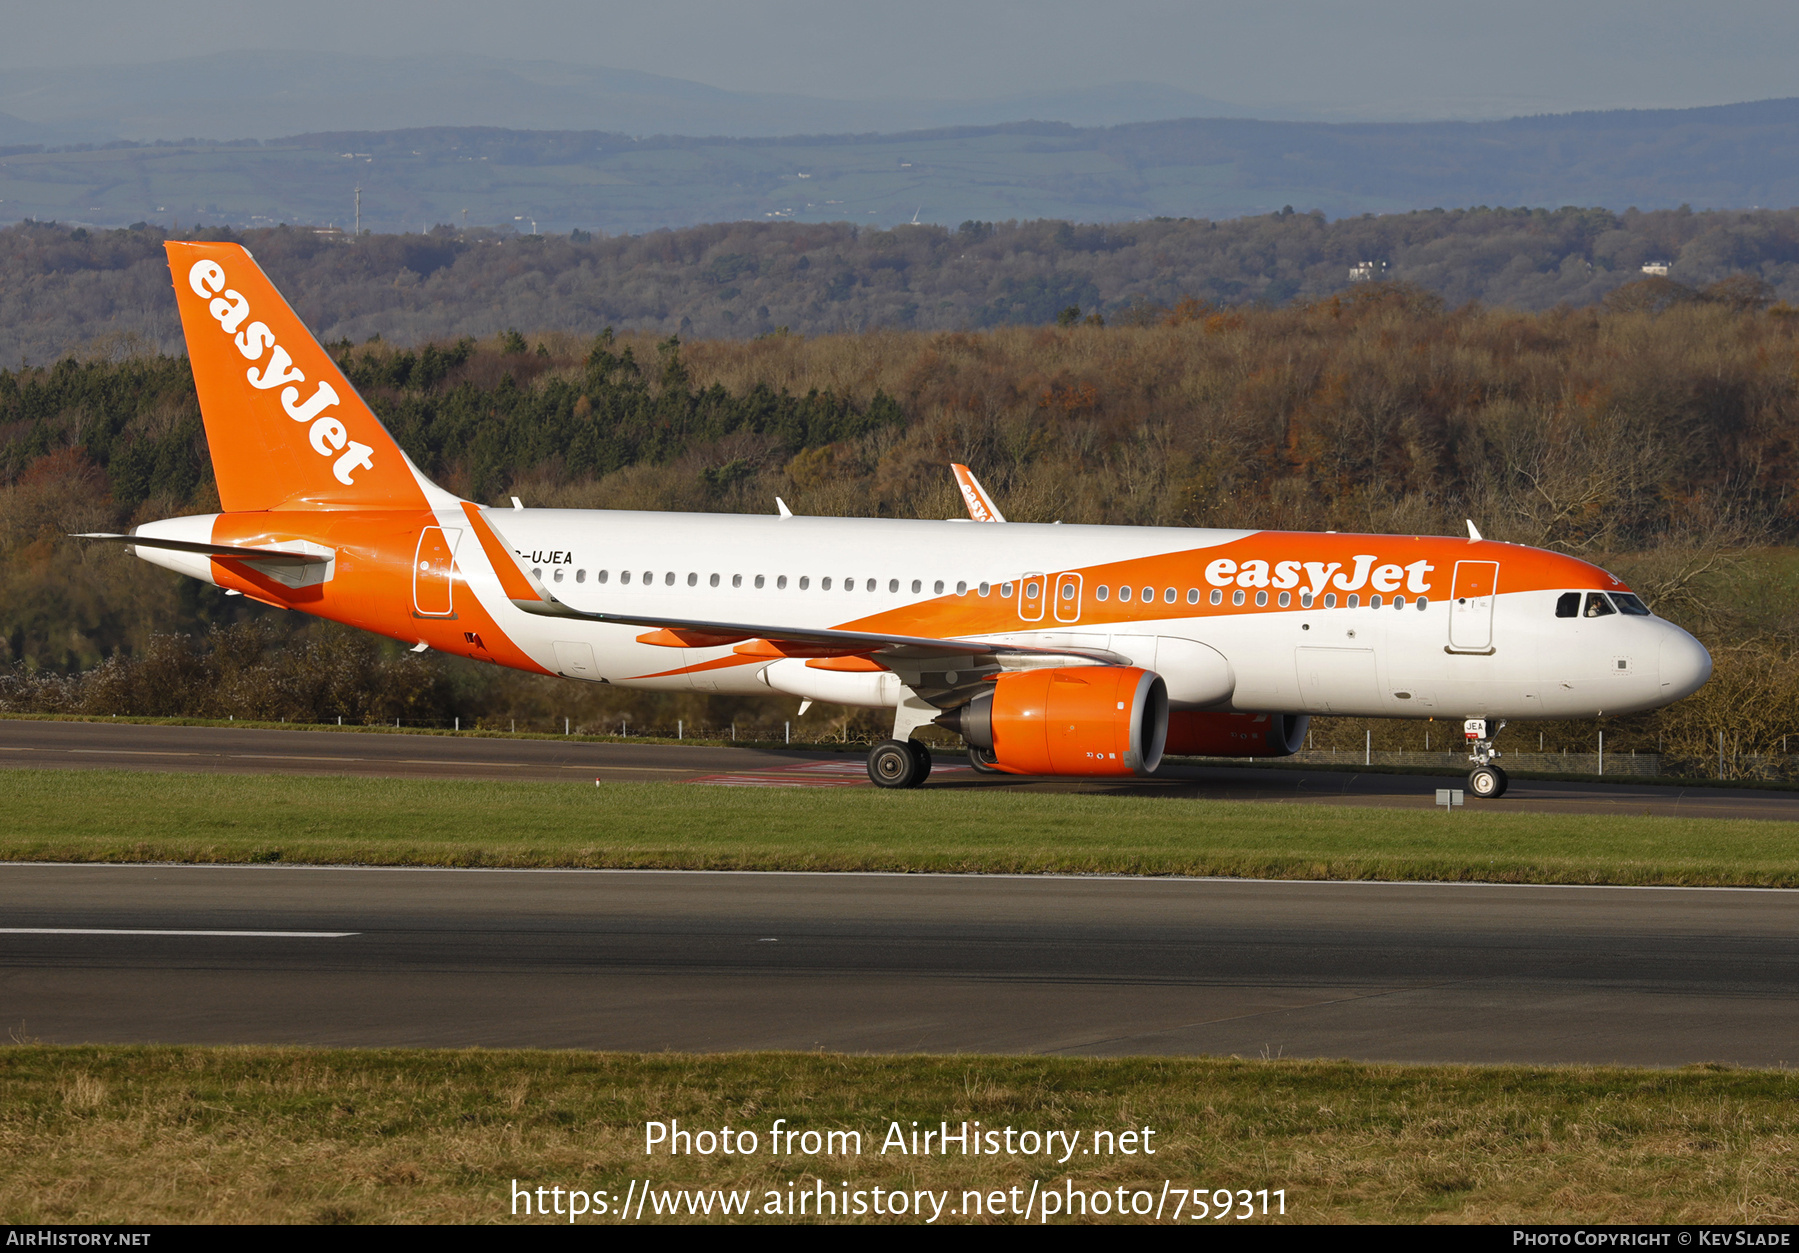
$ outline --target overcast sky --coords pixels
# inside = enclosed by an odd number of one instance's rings
[[[1799,5],[1792,0],[1489,0],[1255,0],[880,0],[643,0],[630,4],[591,0],[328,0],[275,4],[257,0],[59,0],[56,4],[7,5],[0,66],[152,61],[245,48],[294,48],[389,55],[468,53],[622,67],[700,81],[717,87],[850,98],[980,98],[1128,81],[1153,81],[1245,105],[1319,107],[1367,117],[1475,116],[1599,107],[1674,107],[1799,95]]]

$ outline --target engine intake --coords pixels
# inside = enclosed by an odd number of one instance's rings
[[[1310,715],[1175,711],[1169,715],[1165,752],[1172,755],[1230,757],[1282,757],[1292,755],[1304,745]]]
[[[1116,775],[1152,773],[1160,763],[1169,720],[1166,686],[1160,676],[1140,668],[1096,666],[1007,673],[998,677],[991,688],[967,704],[938,717],[935,722],[959,733],[970,745],[992,755],[995,767],[1008,773],[1054,775]]]

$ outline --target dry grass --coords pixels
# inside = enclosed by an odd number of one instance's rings
[[[1415,1067],[1225,1059],[885,1058],[782,1054],[695,1056],[519,1052],[333,1051],[179,1048],[24,1048],[0,1049],[0,1222],[508,1222],[511,1181],[623,1193],[633,1178],[657,1186],[781,1190],[823,1179],[827,1187],[1006,1188],[1073,1179],[1075,1186],[1286,1188],[1289,1219],[1301,1221],[1679,1223],[1799,1220],[1798,1091],[1791,1073],[1694,1068],[1670,1073],[1625,1069]],[[1075,1159],[1067,1169],[1013,1157],[904,1157],[876,1152],[889,1120],[967,1120],[990,1128],[1156,1129],[1155,1157]],[[644,1157],[643,1122],[654,1117],[697,1129],[729,1125],[763,1134],[757,1157]],[[782,1116],[797,1128],[861,1130],[862,1155],[770,1157],[766,1130]]]

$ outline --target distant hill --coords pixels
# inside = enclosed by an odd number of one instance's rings
[[[34,218],[112,226],[133,222],[350,224],[358,186],[365,229],[422,231],[436,223],[632,232],[732,220],[845,221],[868,225],[1047,218],[1099,222],[1159,217],[1225,219],[1293,207],[1337,217],[1439,207],[1600,205],[1620,209],[1785,207],[1799,204],[1799,98],[1698,109],[1583,113],[1482,123],[1340,124],[1207,118],[1086,128],[1037,122],[905,132],[764,138],[631,137],[630,133],[594,130],[537,131],[444,127],[388,131],[329,131],[258,143],[162,143],[0,155],[0,220]]]
[[[1327,221],[1322,214],[1280,213],[1223,221],[1163,220],[1108,226],[1049,221],[871,229],[842,224],[741,221],[633,236],[527,235],[441,228],[426,234],[349,236],[294,228],[202,232],[244,241],[322,339],[409,345],[518,331],[591,337],[607,326],[655,335],[725,339],[899,328],[943,332],[1101,316],[1111,325],[1227,316],[1236,306],[1274,307],[1401,284],[1401,303],[1487,304],[1537,310],[1606,302],[1615,308],[1655,310],[1690,301],[1753,309],[1783,298],[1782,325],[1799,302],[1799,210],[1735,212],[1488,209],[1422,212]],[[160,229],[96,231],[39,223],[0,230],[0,363],[47,362],[70,352],[113,355],[151,349],[179,355],[183,346]]]

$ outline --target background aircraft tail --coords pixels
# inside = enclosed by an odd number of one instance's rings
[[[168,242],[166,246],[222,507],[227,513],[284,509],[427,508],[418,473],[386,430],[243,247],[222,242]]]

